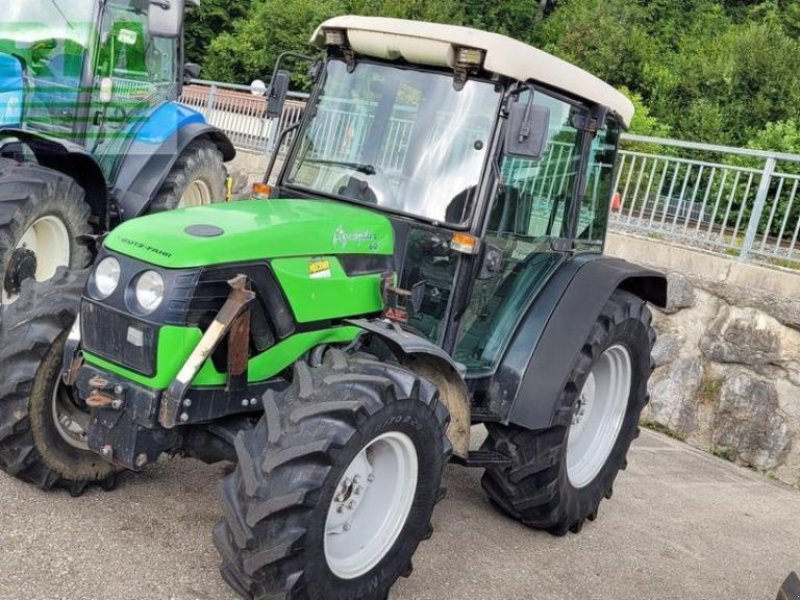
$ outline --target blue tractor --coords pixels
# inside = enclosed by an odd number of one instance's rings
[[[150,212],[211,203],[225,199],[227,175],[224,163],[234,158],[236,152],[228,138],[196,112],[176,103],[185,79],[198,76],[199,66],[183,64],[183,30],[186,7],[200,5],[198,0],[8,0],[0,18],[0,292],[3,305],[15,300],[25,279],[50,279],[59,267],[85,267],[91,260],[91,238],[109,231],[119,222]]]

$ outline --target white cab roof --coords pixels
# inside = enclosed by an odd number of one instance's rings
[[[325,45],[324,28],[347,29],[349,44],[357,54],[391,60],[402,58],[410,63],[452,68],[454,64],[454,46],[464,46],[486,50],[484,65],[485,70],[522,81],[532,80],[607,107],[616,113],[627,128],[633,118],[634,106],[623,94],[593,75],[565,61],[538,49],[503,35],[457,26],[397,19],[348,15],[329,19],[317,28],[311,39],[311,44],[321,48]]]

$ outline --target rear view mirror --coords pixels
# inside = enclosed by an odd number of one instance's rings
[[[517,101],[511,105],[508,118],[505,143],[505,151],[507,155],[535,159],[539,159],[544,155],[547,146],[549,129],[550,111],[548,107],[534,104],[532,96],[529,101],[524,103]]]
[[[185,85],[190,84],[192,80],[199,78],[201,73],[201,68],[199,64],[193,63],[188,63],[184,65],[183,74],[183,81]]]
[[[186,0],[149,0],[148,21],[148,28],[150,35],[157,37],[172,38],[179,38],[182,32]]]
[[[277,71],[274,76],[272,81],[268,89],[267,118],[280,118],[283,112],[283,108],[288,94],[290,82],[290,76],[288,72],[284,71]]]

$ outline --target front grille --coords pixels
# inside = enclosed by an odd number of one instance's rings
[[[90,353],[148,377],[155,375],[155,360],[158,329],[154,326],[84,298],[81,308],[81,332],[83,348]]]

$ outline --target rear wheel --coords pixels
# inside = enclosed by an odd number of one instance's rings
[[[631,443],[639,433],[638,421],[642,410],[648,401],[647,384],[651,371],[651,350],[656,337],[651,325],[651,315],[644,301],[628,292],[616,291],[602,311],[578,357],[559,401],[554,426],[548,429],[533,431],[513,426],[487,424],[489,435],[484,448],[508,455],[512,460],[511,467],[487,469],[482,480],[483,487],[495,504],[508,514],[530,526],[546,530],[556,535],[580,531],[586,519],[595,520],[601,499],[611,497],[616,476],[627,464],[626,456]]]
[[[213,142],[201,139],[191,142],[182,153],[171,170],[161,189],[152,203],[149,212],[152,213],[181,208],[201,206],[225,201],[227,172],[224,165],[223,155]]]
[[[452,451],[445,433],[449,415],[434,386],[398,365],[369,359],[352,359],[339,350],[330,350],[322,366],[310,367],[304,362],[296,364],[294,382],[284,393],[264,395],[265,414],[255,429],[238,434],[236,449],[239,462],[236,471],[221,482],[225,519],[214,529],[214,540],[223,557],[221,571],[225,580],[244,598],[343,599],[383,599],[397,578],[411,573],[411,559],[419,543],[431,534],[430,518],[435,503],[443,497],[442,473]]]
[[[51,279],[42,283],[29,281],[24,284],[18,301],[6,307],[0,337],[0,468],[16,477],[45,489],[59,486],[68,488],[73,494],[80,494],[88,483],[97,482],[109,488],[113,483],[116,469],[87,448],[86,437],[90,416],[88,411],[61,381],[63,348],[70,329],[76,318],[81,295],[87,276],[87,271],[67,271],[62,269]]]
[[[93,233],[89,223],[90,211],[84,199],[84,193],[74,180],[60,173],[37,165],[21,164],[11,160],[0,159],[0,277],[0,294],[3,305],[12,302],[18,297],[23,280],[33,278],[41,282],[53,277],[59,267],[84,268],[91,258],[88,249],[78,243],[77,238]]]

